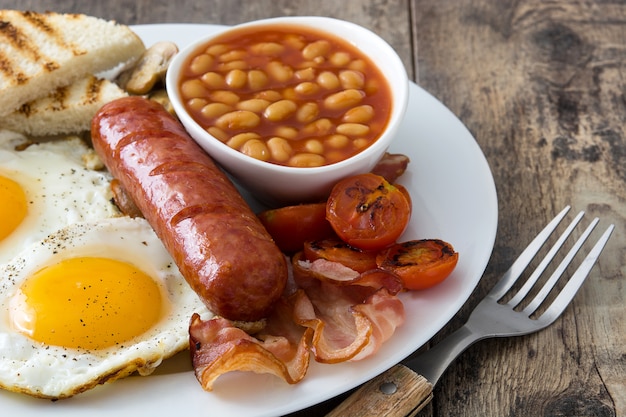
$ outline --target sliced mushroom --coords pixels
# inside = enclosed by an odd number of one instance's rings
[[[157,83],[163,80],[171,59],[178,53],[178,48],[176,44],[168,41],[163,41],[156,43],[147,49],[134,67],[120,74],[117,81],[119,85],[131,94],[140,95],[146,94],[152,90]]]
[[[175,116],[176,115],[168,95],[165,89],[158,89],[153,91],[149,94],[148,98],[159,103],[164,106],[167,111],[171,114]]]
[[[118,179],[113,179],[110,184],[110,188],[112,192],[113,196],[113,200],[116,205],[122,213],[132,218],[138,217],[143,218],[143,215],[141,211],[136,205],[135,203],[121,184]]]

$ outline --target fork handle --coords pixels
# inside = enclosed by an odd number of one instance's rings
[[[358,417],[376,417],[380,416],[393,417],[414,417],[433,397],[433,386],[427,379],[403,365],[398,364],[374,378],[362,386],[325,417],[341,417],[345,416]]]
[[[413,358],[406,361],[410,368],[401,364],[396,365],[363,385],[325,417],[335,417],[351,416],[358,417],[414,417],[433,397],[433,387],[451,362],[469,346],[486,335],[475,331],[466,323],[430,349]],[[411,369],[419,370],[423,375],[416,372]]]

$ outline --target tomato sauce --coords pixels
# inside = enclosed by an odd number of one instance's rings
[[[331,164],[348,158],[368,147],[380,136],[387,124],[391,113],[392,101],[391,93],[387,82],[375,64],[359,50],[344,40],[318,31],[287,25],[260,28],[242,29],[219,37],[198,49],[186,63],[180,86],[187,110],[197,122],[224,143],[257,159],[288,166],[317,166]]]

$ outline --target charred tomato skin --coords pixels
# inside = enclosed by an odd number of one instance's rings
[[[446,279],[456,267],[459,255],[449,243],[439,239],[421,239],[396,244],[377,254],[377,263],[379,268],[391,271],[398,275],[402,280],[406,289],[411,290],[421,290],[433,287]]]
[[[408,193],[404,187],[395,186],[387,181],[382,177],[371,173],[366,173],[349,177],[338,182],[333,188],[327,201],[326,210],[326,217],[337,235],[344,241],[354,247],[364,250],[380,250],[395,243],[405,230],[411,217],[412,204]]]
[[[369,270],[377,268],[376,260],[377,252],[370,251],[366,251],[356,248],[337,238],[331,238],[327,239],[308,241],[304,243],[304,255],[308,260],[313,261],[317,259],[323,259],[334,262],[338,262],[358,272],[363,273]]]

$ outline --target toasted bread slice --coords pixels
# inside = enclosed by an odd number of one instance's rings
[[[90,130],[91,120],[101,106],[110,101],[129,95],[113,82],[93,76],[87,76],[77,81],[70,86],[60,87],[45,97],[27,103],[8,115],[0,117],[0,128],[9,130],[31,136],[51,136],[69,133],[77,133]]]
[[[47,94],[58,87],[69,85],[88,74],[95,74],[108,70],[126,62],[131,63],[138,59],[145,50],[145,46],[139,37],[127,26],[89,16],[77,14],[63,14],[51,12],[41,13],[11,10],[0,10],[0,117],[9,114],[24,104]]]

